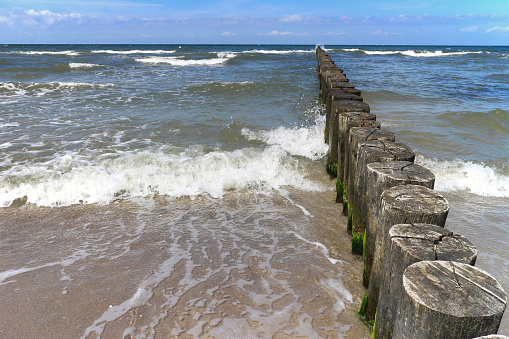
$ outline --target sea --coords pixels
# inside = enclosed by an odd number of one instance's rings
[[[344,283],[353,262],[339,239],[346,237],[335,198],[335,182],[325,173],[324,112],[318,99],[316,45],[38,45],[0,45],[0,337],[5,338],[178,338],[270,338],[274,337],[349,338],[358,324],[343,314],[357,302],[351,287]],[[323,45],[325,50],[361,93],[380,123],[416,152],[416,162],[430,169],[436,176],[435,187],[451,204],[446,228],[469,239],[479,251],[476,266],[494,276],[509,294],[509,46],[359,46]],[[505,313],[499,333],[509,335],[509,311]]]

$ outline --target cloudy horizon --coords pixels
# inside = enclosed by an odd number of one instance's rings
[[[271,1],[195,1],[191,3],[158,0],[118,1],[67,1],[55,0],[41,1],[21,0],[17,1],[5,0],[0,5],[0,43],[127,43],[172,44],[212,43],[217,44],[310,44],[359,45],[509,45],[509,2],[489,0],[483,2],[450,0],[401,1],[361,0],[350,3],[342,1],[328,1],[310,4],[303,1]]]

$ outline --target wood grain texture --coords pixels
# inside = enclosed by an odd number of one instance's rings
[[[497,332],[507,301],[506,295],[500,284],[489,274],[471,265],[449,261],[421,261],[408,267],[403,274],[403,297],[398,309],[398,313],[394,328],[394,338],[416,339],[421,338],[473,338]]]

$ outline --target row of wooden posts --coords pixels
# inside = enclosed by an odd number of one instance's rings
[[[325,140],[329,145],[327,172],[337,179],[337,203],[343,203],[343,212],[348,215],[348,230],[352,236],[352,252],[362,254],[364,261],[363,283],[367,290],[359,312],[373,327],[373,338],[474,338],[497,333],[507,302],[506,294],[499,283],[490,275],[474,266],[478,251],[467,239],[444,228],[449,209],[448,201],[434,189],[435,175],[429,170],[414,163],[415,153],[407,145],[395,141],[395,135],[382,127],[358,91],[322,48],[316,47],[320,85],[320,96],[326,116]]]

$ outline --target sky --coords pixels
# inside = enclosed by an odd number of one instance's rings
[[[294,0],[192,0],[77,0],[0,0],[0,42],[5,44],[54,43],[107,44],[111,43],[148,44],[288,44],[364,45],[509,45],[509,0],[328,0],[316,1]]]

